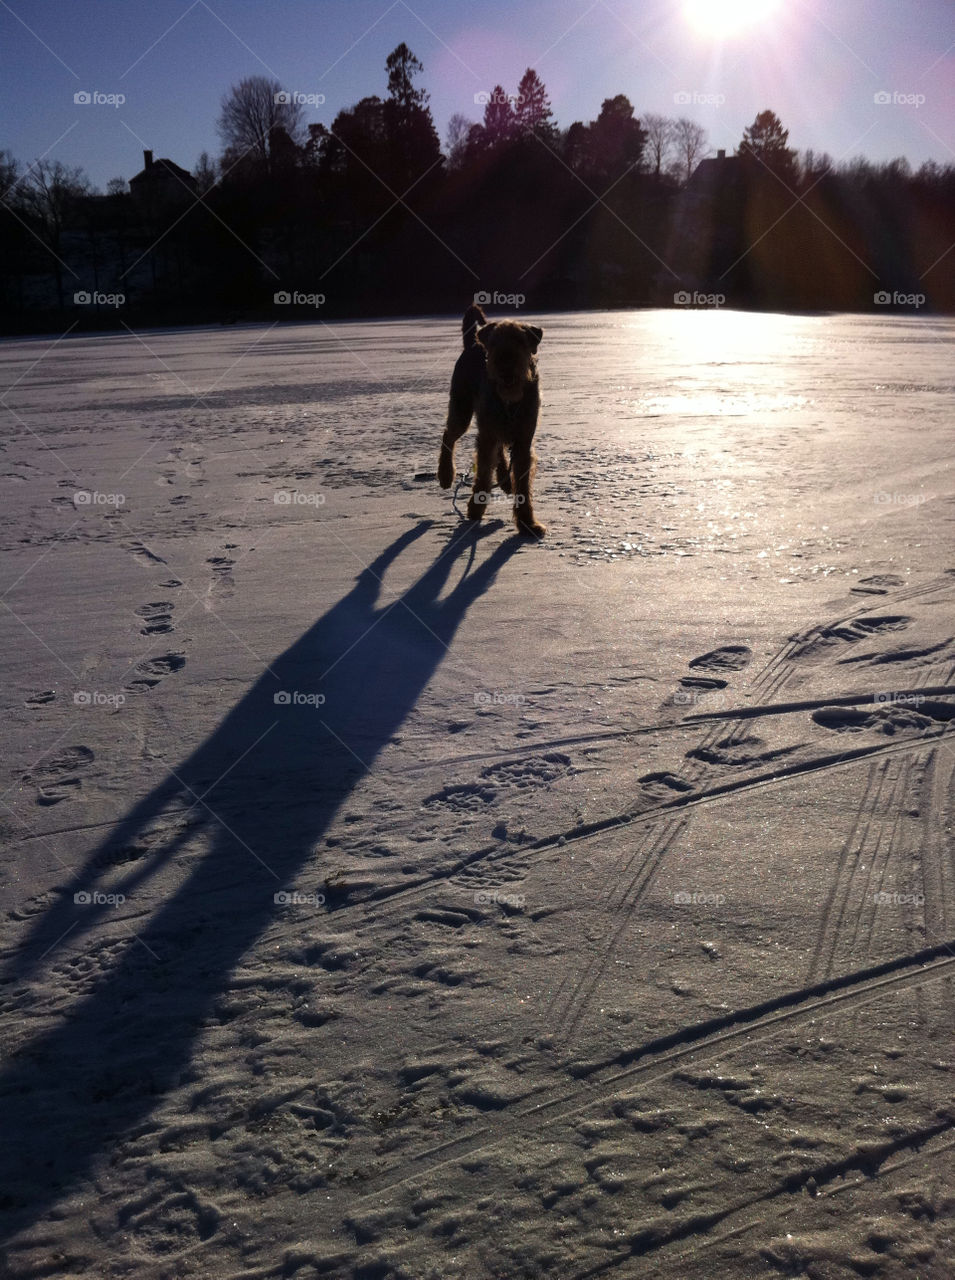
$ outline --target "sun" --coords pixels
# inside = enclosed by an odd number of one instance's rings
[[[684,9],[687,20],[700,34],[713,37],[730,37],[743,32],[770,17],[778,7],[778,0],[686,0]]]

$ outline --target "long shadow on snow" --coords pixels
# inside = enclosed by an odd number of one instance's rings
[[[236,965],[276,915],[275,893],[293,885],[305,866],[319,878],[327,868],[314,866],[314,847],[343,803],[411,711],[443,658],[470,606],[489,586],[521,540],[512,536],[472,569],[477,545],[485,533],[465,525],[416,583],[390,606],[377,605],[382,576],[394,559],[431,526],[426,523],[399,537],[357,580],[354,588],[277,659],[203,744],[132,810],[93,853],[59,902],[34,928],[3,976],[8,988],[82,939],[109,907],[74,905],[73,893],[94,891],[105,867],[109,872],[108,889],[134,902],[137,887],[179,853],[185,860],[198,828],[181,820],[184,809],[207,830],[208,848],[177,889],[153,914],[55,1028],[26,1043],[0,1073],[0,1204],[17,1230],[41,1216],[122,1133],[148,1116],[188,1067],[194,1040]],[[279,692],[324,693],[325,705],[275,704]],[[439,601],[453,566],[466,551],[472,555],[458,583]]]

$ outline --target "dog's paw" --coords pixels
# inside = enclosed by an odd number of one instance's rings
[[[445,489],[450,488],[454,480],[454,467],[453,458],[442,450],[439,460],[437,475],[440,487]]]
[[[530,520],[518,519],[517,523],[518,531],[526,536],[541,538],[545,535],[547,527],[535,520]]]
[[[474,491],[470,497],[467,508],[467,515],[470,520],[480,520],[485,513],[488,500],[490,495],[484,491]]]

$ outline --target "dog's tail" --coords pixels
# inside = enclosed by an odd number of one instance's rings
[[[472,303],[467,309],[462,320],[463,339],[464,349],[477,345],[476,331],[478,327],[486,323],[486,318],[481,306]]]

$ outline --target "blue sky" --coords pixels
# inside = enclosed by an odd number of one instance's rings
[[[423,79],[442,141],[452,112],[480,119],[474,96],[500,83],[513,92],[525,68],[533,65],[545,82],[560,126],[596,117],[603,99],[624,92],[640,114],[689,115],[706,127],[711,147],[733,149],[759,110],[772,108],[790,130],[790,145],[851,158],[955,161],[955,4],[943,0],[783,0],[771,16],[772,0],[748,0],[758,14],[732,38],[722,38],[688,20],[683,0],[479,0],[150,0],[0,0],[0,145],[24,164],[43,154],[82,166],[100,188],[114,175],[128,178],[141,168],[144,146],[191,169],[201,150],[219,153],[215,124],[223,92],[247,74],[274,75],[289,91],[324,96],[324,104],[306,108],[306,119],[330,124],[338,110],[386,88],[385,57],[403,39],[424,64]],[[121,106],[73,103],[76,91],[126,96]]]

